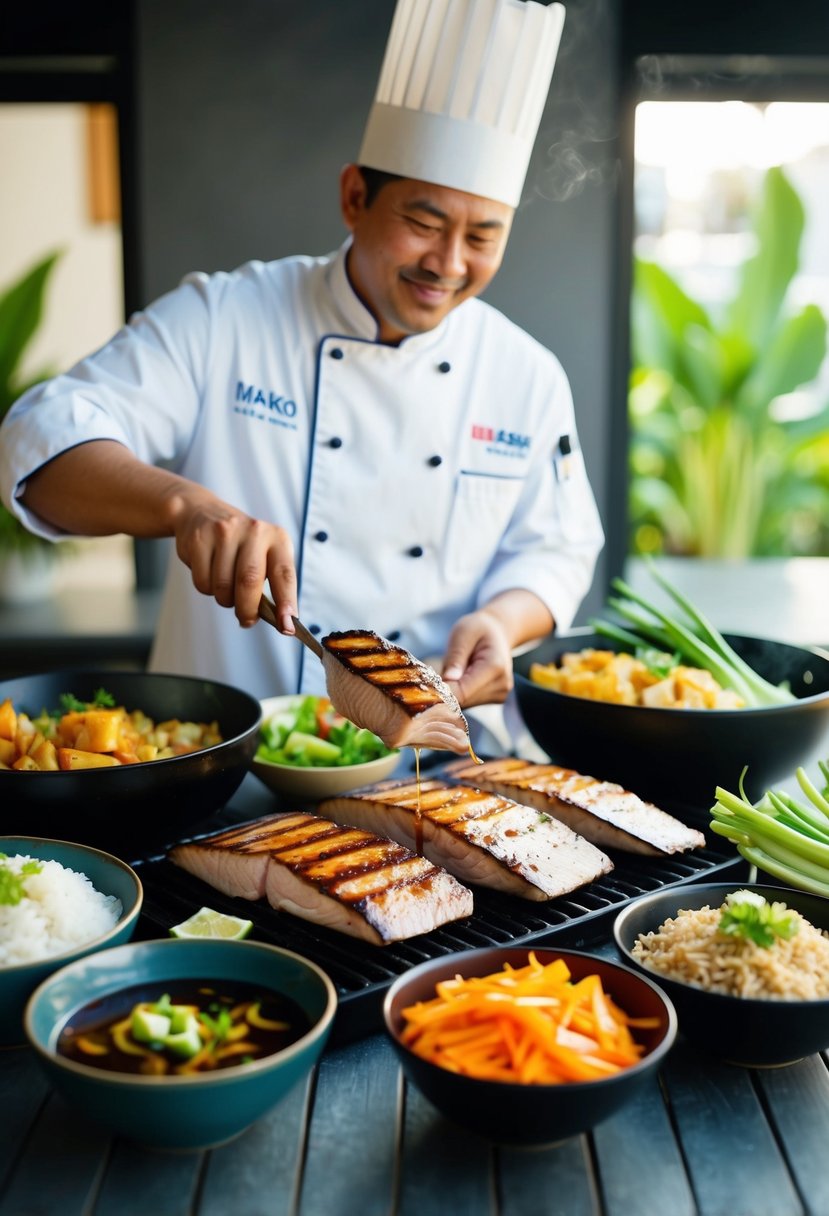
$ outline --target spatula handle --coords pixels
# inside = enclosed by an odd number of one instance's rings
[[[324,654],[323,648],[318,641],[302,623],[297,617],[292,617],[297,638],[321,660]],[[280,624],[278,620],[274,604],[267,596],[263,595],[260,600],[258,611],[259,617],[274,628],[280,631]]]

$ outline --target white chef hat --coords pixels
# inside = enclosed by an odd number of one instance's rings
[[[398,0],[375,96],[364,134],[358,163],[382,171],[445,186],[516,206],[519,202],[530,156],[549,88],[564,21],[564,8],[559,2],[548,5],[529,0]]]

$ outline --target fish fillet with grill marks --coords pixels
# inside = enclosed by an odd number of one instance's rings
[[[408,848],[415,847],[420,833],[423,854],[461,879],[533,900],[547,900],[569,892],[612,870],[613,864],[605,854],[564,825],[510,799],[463,785],[455,785],[435,779],[421,780],[418,811],[418,782],[404,779],[383,782],[321,802],[317,810],[337,822],[387,834]]]
[[[447,764],[442,771],[460,781],[472,781],[481,788],[512,798],[561,821],[598,846],[649,855],[673,854],[704,846],[704,835],[615,783],[604,782],[555,765],[535,763],[516,758],[492,759],[477,766],[464,761]]]
[[[329,698],[340,714],[378,735],[388,747],[412,746],[447,750],[462,754],[470,750],[468,725],[457,700],[449,687],[433,669],[414,657],[411,653],[367,629],[331,633],[322,639],[323,661]]]
[[[473,896],[454,877],[393,841],[359,829],[345,829],[313,814],[285,812],[171,848],[168,856],[176,864],[225,894],[253,901],[265,897],[273,908],[379,945],[418,935],[473,913]]]

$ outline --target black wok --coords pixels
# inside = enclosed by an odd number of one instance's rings
[[[156,846],[179,838],[223,807],[242,782],[257,744],[261,712],[258,700],[242,690],[210,680],[154,673],[75,669],[18,678],[0,683],[0,703],[10,697],[15,708],[33,715],[59,707],[61,694],[71,693],[81,701],[90,700],[101,686],[129,711],[141,710],[157,722],[173,718],[199,722],[217,721],[224,742],[199,751],[162,760],[105,768],[55,772],[22,772],[0,769],[0,834],[45,836],[91,845],[126,856],[137,856]]]
[[[612,704],[565,695],[535,684],[529,678],[530,664],[555,662],[564,651],[577,651],[589,647],[619,650],[624,648],[586,630],[545,639],[540,645],[516,658],[514,665],[517,703],[525,723],[534,740],[554,762],[600,779],[616,782],[663,807],[708,809],[714,803],[717,784],[736,792],[744,766],[748,766],[745,783],[747,796],[756,801],[769,786],[791,776],[825,739],[829,757],[829,652],[746,636],[725,635],[730,644],[759,674],[776,685],[787,681],[797,701],[778,707],[726,710],[650,708]]]

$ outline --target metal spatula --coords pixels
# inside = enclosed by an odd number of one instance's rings
[[[322,661],[324,655],[323,648],[319,642],[295,615],[292,619],[296,632],[296,637]],[[279,629],[279,625],[274,604],[268,597],[263,595],[260,600],[258,611],[259,617],[275,628]]]

